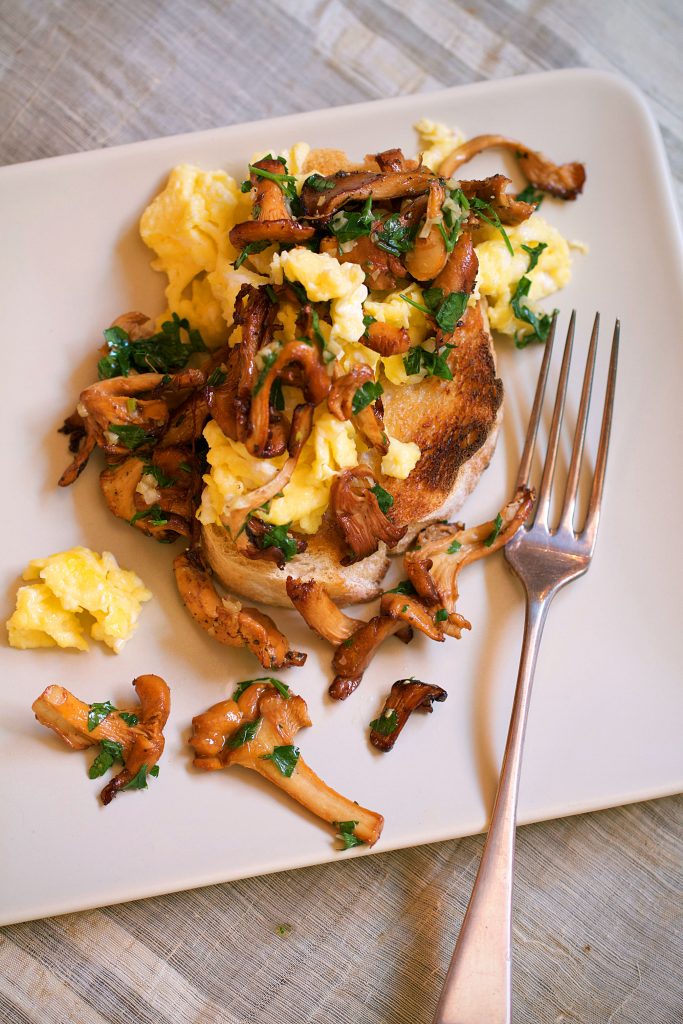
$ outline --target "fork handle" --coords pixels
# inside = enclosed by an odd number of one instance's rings
[[[525,729],[537,656],[551,594],[540,600],[527,597],[524,634],[517,681],[505,751],[492,817],[478,872],[434,1020],[434,1024],[511,1024],[511,919],[517,800]]]

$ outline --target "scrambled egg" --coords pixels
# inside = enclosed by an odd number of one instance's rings
[[[84,547],[77,547],[42,559],[32,560],[22,576],[31,585],[20,587],[17,594],[16,609],[7,623],[10,646],[21,649],[56,646],[84,651],[89,649],[86,632],[118,653],[135,630],[142,603],[151,599],[152,594],[134,572],[121,569],[113,555],[107,551],[100,555]]]
[[[333,478],[339,471],[356,466],[362,447],[350,422],[337,420],[322,406],[316,409],[312,434],[305,444],[291,479],[282,492],[282,497],[273,500],[268,511],[261,514],[265,521],[277,525],[294,522],[301,531],[312,534],[317,531],[329,502],[329,494]],[[265,483],[273,477],[286,461],[286,454],[267,460],[256,459],[248,453],[243,444],[226,437],[214,421],[209,421],[203,434],[209,445],[208,460],[211,470],[204,478],[206,485],[198,515],[203,524],[217,523],[237,497]]]
[[[413,344],[433,350],[434,338],[423,312],[401,299],[401,293],[422,303],[421,287],[414,282],[402,292],[368,294],[363,268],[299,246],[279,253],[274,245],[250,256],[252,269],[232,266],[238,254],[227,237],[232,226],[251,217],[251,199],[225,171],[205,172],[186,164],[174,169],[164,190],[142,214],[140,234],[157,255],[152,267],[168,274],[166,293],[169,310],[185,317],[202,332],[209,346],[224,343],[241,285],[281,284],[285,280],[302,284],[312,302],[329,301],[331,325],[320,319],[320,329],[328,350],[344,373],[361,361],[396,385],[419,382],[426,373],[406,374],[402,354],[383,358],[363,344],[364,316],[408,330]],[[472,302],[486,297],[492,329],[509,335],[529,329],[514,317],[510,302],[520,278],[528,272],[529,256],[520,246],[547,243],[530,277],[532,284],[526,301],[533,310],[539,300],[565,285],[570,277],[570,246],[557,230],[536,214],[519,226],[506,229],[515,252],[511,256],[499,231],[483,224],[476,237],[479,272]],[[292,523],[295,529],[314,534],[328,505],[331,481],[337,472],[356,465],[366,446],[350,422],[338,422],[324,407],[316,410],[313,430],[290,481],[262,517],[275,525]],[[225,437],[212,420],[205,429],[210,469],[198,517],[205,524],[218,522],[235,498],[267,482],[283,465],[287,455],[271,460],[255,459],[244,446]],[[451,149],[465,140],[460,132],[424,118],[415,125],[424,164],[435,171]],[[420,458],[419,446],[390,438],[390,448],[381,465],[384,474],[405,480]],[[281,153],[299,189],[312,170],[307,161],[311,148],[303,142]],[[22,603],[40,604],[42,617],[54,616],[56,632],[63,613],[43,591],[22,596]],[[295,309],[281,306],[282,338],[285,342],[296,337]],[[231,346],[242,340],[239,327],[230,336]],[[265,155],[255,153],[252,163]]]

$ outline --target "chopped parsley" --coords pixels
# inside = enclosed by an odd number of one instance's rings
[[[329,230],[336,238],[338,243],[342,244],[370,234],[374,218],[372,210],[372,197],[369,197],[360,212],[338,211],[329,222]]]
[[[408,596],[412,596],[416,594],[416,591],[414,586],[410,580],[402,580],[392,589],[385,591],[388,594],[393,593]]]
[[[485,547],[491,547],[500,533],[503,523],[501,514],[499,513],[494,521],[494,525],[492,530],[488,537],[483,542]]]
[[[290,200],[296,202],[298,199],[296,188],[296,177],[287,173],[287,167],[285,159],[279,156],[273,157],[270,153],[264,159],[278,161],[283,167],[283,173],[278,173],[272,172],[254,165],[249,165],[249,172],[255,176],[276,182],[280,187],[284,195]],[[241,191],[245,193],[251,190],[251,182],[247,179],[241,183]]]
[[[413,247],[418,225],[412,226],[402,221],[400,213],[394,213],[385,219],[373,232],[372,238],[378,247],[391,254],[398,257]]]
[[[171,320],[164,322],[160,331],[147,338],[132,341],[126,331],[119,326],[110,327],[103,332],[109,353],[98,361],[98,379],[108,379],[118,376],[128,376],[132,371],[165,373],[184,368],[193,352],[206,351],[206,346],[199,331],[190,327],[188,320],[173,313]]]
[[[434,319],[439,328],[446,334],[453,333],[468,304],[469,296],[467,292],[453,292],[445,296],[442,288],[430,288],[423,291],[424,304],[418,302],[405,294],[401,294],[402,299]]]
[[[231,749],[236,749],[245,744],[252,741],[257,734],[263,718],[259,717],[252,722],[247,722],[240,727],[227,742],[227,746]]]
[[[503,238],[510,255],[514,255],[514,251],[508,235],[501,222],[498,214],[491,204],[477,197],[470,199],[470,207],[475,210],[479,217],[487,223],[498,230]]]
[[[117,710],[110,700],[103,702],[90,704],[87,719],[87,728],[89,732],[93,731],[109,714]]]
[[[270,403],[276,411],[283,411],[285,407],[285,401],[282,389],[282,383],[280,378],[276,377],[271,388],[270,395]]]
[[[270,754],[261,756],[261,759],[273,761],[276,766],[282,775],[287,778],[291,777],[295,769],[300,756],[299,748],[292,745],[285,745],[281,746],[276,746]]]
[[[108,428],[111,433],[115,434],[122,445],[132,451],[134,451],[141,447],[156,443],[157,438],[153,435],[149,434],[140,426],[123,424],[116,424],[110,423]]]
[[[449,612],[444,608],[440,608],[436,613],[433,620],[437,623],[447,621],[449,617]]]
[[[352,400],[352,414],[356,415],[377,400],[383,393],[383,388],[381,383],[373,381],[367,381],[356,390]]]
[[[454,346],[446,343],[439,351],[432,352],[421,346],[414,346],[403,358],[404,367],[407,375],[413,375],[419,373],[422,368],[428,376],[435,376],[444,380],[453,380],[453,375],[447,361],[447,354]]]
[[[454,554],[458,552],[462,548],[462,544],[456,539],[453,539],[451,543],[447,549],[447,554]]]
[[[133,713],[122,711],[118,712],[120,718],[129,726],[132,727],[137,725],[139,720],[137,715]]]
[[[227,375],[220,367],[216,367],[209,376],[207,380],[207,385],[214,387],[222,386],[227,379]]]
[[[158,486],[162,488],[171,486],[175,483],[174,479],[169,476],[160,468],[151,464],[146,464],[143,469],[143,475],[151,475],[155,480]]]
[[[312,189],[314,191],[321,193],[332,189],[336,186],[336,182],[317,173],[314,173],[305,180],[303,187]]]
[[[319,343],[323,349],[326,347],[325,339],[320,328],[320,321],[318,313],[315,309],[311,308],[311,321],[313,334],[315,338]]]
[[[280,348],[278,347],[264,353],[261,357],[262,361],[262,367],[258,378],[253,390],[253,396],[257,395],[264,383],[269,371],[279,356]]]
[[[461,232],[463,223],[466,218],[470,208],[469,201],[460,188],[448,191],[448,200],[442,207],[442,219],[437,226],[443,238],[446,250],[449,254],[453,250]]]
[[[289,523],[270,527],[257,541],[257,546],[262,549],[273,547],[279,548],[284,557],[285,561],[288,561],[296,555],[298,549],[296,540],[289,533],[291,522]]]
[[[367,333],[367,328],[373,324],[377,322],[376,318],[368,314],[363,314],[363,324],[366,329],[364,333]]]
[[[239,269],[241,266],[250,255],[260,253],[272,243],[266,240],[264,241],[252,242],[247,244],[241,251],[233,264],[235,269]]]
[[[90,767],[88,774],[90,779],[95,779],[100,777],[117,761],[123,762],[123,748],[121,743],[105,739],[100,742],[101,749]]]
[[[237,686],[233,694],[232,699],[236,702],[249,686],[255,683],[262,682],[268,683],[276,689],[284,699],[289,699],[290,695],[290,687],[278,679],[271,677],[257,677],[240,682]]]
[[[515,344],[517,348],[524,348],[531,342],[535,340],[542,343],[547,340],[557,309],[550,314],[535,314],[523,300],[528,295],[532,281],[526,274],[519,280],[511,300],[511,307],[516,318],[526,323],[531,327],[531,331],[523,334],[520,330],[515,333]],[[522,249],[529,254],[529,265],[527,269],[527,275],[536,267],[540,255],[548,244],[540,242],[535,246],[522,245]]]
[[[394,733],[398,726],[398,717],[395,709],[387,709],[377,718],[370,722],[370,728],[380,735],[384,736],[388,736]]]
[[[143,764],[133,778],[121,788],[125,790],[146,789],[148,782],[148,775],[154,777],[158,776],[159,772],[158,766],[154,766],[148,770],[147,764]]]
[[[159,505],[155,503],[147,509],[137,511],[130,520],[130,525],[134,525],[139,520],[143,519],[148,520],[150,525],[156,527],[164,526],[168,524],[169,520],[165,513],[161,509]]]
[[[539,209],[546,195],[542,191],[535,189],[535,187],[530,184],[515,196],[516,200],[535,205],[537,210]]]
[[[371,493],[375,496],[381,512],[386,515],[387,511],[394,505],[394,499],[392,495],[378,484],[370,488]]]
[[[188,462],[184,461],[179,464],[179,469],[188,474],[193,472],[192,466]]]
[[[357,837],[354,832],[355,827],[359,821],[345,821],[343,822],[333,822],[333,824],[338,830],[336,837],[343,843],[343,849],[347,850],[354,847],[362,845],[366,845],[365,842]]]

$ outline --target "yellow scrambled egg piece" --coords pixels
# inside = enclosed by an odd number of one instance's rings
[[[418,136],[418,149],[422,156],[423,164],[433,171],[438,171],[440,164],[450,152],[464,141],[464,135],[459,131],[449,128],[445,124],[427,119],[422,119],[413,126]]]
[[[151,599],[152,594],[134,572],[120,568],[114,556],[107,551],[100,555],[84,547],[77,547],[67,551],[31,561],[22,577],[31,584],[18,589],[15,611],[7,623],[10,646],[22,649],[57,646],[88,650],[86,632],[118,653],[135,630],[142,603]]]
[[[329,502],[329,494],[333,478],[340,471],[357,465],[359,453],[354,427],[347,421],[339,421],[328,412],[324,405],[315,410],[313,431],[303,448],[292,478],[284,488],[281,497],[273,500],[268,511],[260,514],[266,521],[276,526],[292,522],[302,531],[311,534],[317,531]],[[206,485],[198,515],[203,524],[217,523],[236,498],[270,480],[285,463],[286,454],[267,460],[259,460],[250,455],[243,444],[226,437],[214,421],[209,421],[203,433],[210,447],[207,457],[211,470],[204,478]]]
[[[476,250],[479,261],[479,269],[474,297],[484,296],[488,302],[488,314],[492,329],[511,336],[518,330],[526,334],[530,328],[515,317],[510,302],[519,281],[525,275],[531,279],[531,287],[525,302],[534,311],[539,301],[566,285],[571,277],[571,258],[568,242],[559,232],[537,213],[519,226],[505,228],[515,253],[511,256],[499,231],[484,224],[478,235]],[[536,246],[540,241],[548,247],[541,253],[535,268],[527,275],[530,257],[520,246]]]

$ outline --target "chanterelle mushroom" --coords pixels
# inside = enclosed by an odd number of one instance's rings
[[[279,631],[270,617],[253,608],[244,608],[235,598],[220,597],[200,554],[195,549],[189,549],[174,560],[174,572],[179,593],[188,610],[197,623],[217,641],[227,646],[238,647],[248,647],[265,668],[278,668],[303,665],[307,654],[291,650],[287,638]]]
[[[374,844],[380,836],[384,817],[344,797],[327,786],[308,766],[293,742],[300,728],[311,725],[306,702],[278,680],[251,680],[245,688],[239,686],[234,699],[219,702],[193,719],[193,730],[189,742],[195,752],[194,765],[209,772],[237,764],[255,771],[268,779],[313,813],[353,839],[348,845]]]
[[[149,774],[157,774],[154,770],[164,750],[163,732],[170,710],[170,691],[165,681],[155,674],[139,675],[133,682],[139,701],[139,707],[132,709],[117,709],[108,701],[89,705],[79,700],[65,688],[52,684],[34,701],[32,708],[39,722],[55,731],[71,749],[84,749],[89,746],[101,744],[103,749],[90,770],[90,778],[98,778],[116,761],[120,761],[124,768],[102,789],[101,798],[105,805],[110,803],[120,789],[146,789]]]
[[[447,697],[447,692],[439,686],[425,683],[412,677],[396,681],[392,686],[380,715],[371,724],[370,742],[378,749],[384,752],[391,750],[412,712],[419,709],[429,713],[433,710],[432,705],[434,701],[443,702]]]

